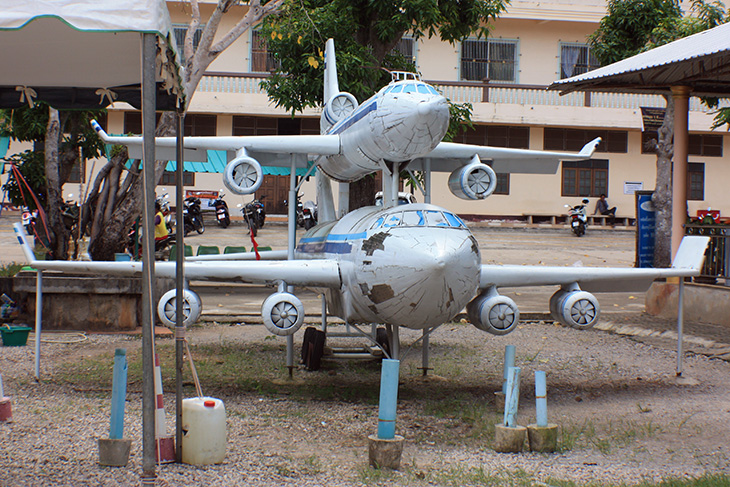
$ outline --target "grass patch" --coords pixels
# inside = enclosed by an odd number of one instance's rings
[[[561,426],[558,444],[558,451],[567,451],[582,447],[591,447],[606,455],[610,454],[613,447],[629,445],[634,440],[654,437],[663,432],[662,427],[650,421],[644,422],[629,420],[615,420],[609,419],[604,422],[598,422],[588,419],[578,423],[568,423]]]
[[[579,483],[572,481],[568,481],[553,479],[549,479],[542,482],[538,482],[529,485],[539,486],[562,487],[730,487],[730,476],[723,474],[706,474],[700,477],[691,479],[679,478],[669,478],[658,481],[644,480],[638,483],[610,482],[598,481],[600,482]]]

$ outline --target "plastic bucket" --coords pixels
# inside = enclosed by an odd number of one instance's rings
[[[225,407],[222,400],[208,397],[185,398],[182,402],[182,428],[183,432],[182,445],[182,462],[195,465],[205,465],[224,462],[226,449],[226,426]]]
[[[21,326],[7,325],[7,324],[0,327],[0,332],[2,335],[2,341],[4,346],[22,346],[26,345],[29,333],[33,328],[26,326]]]

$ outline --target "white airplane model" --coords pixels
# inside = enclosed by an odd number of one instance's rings
[[[483,265],[477,242],[465,224],[453,213],[431,204],[411,204],[391,208],[365,207],[349,213],[339,220],[322,223],[305,233],[297,247],[294,261],[224,261],[225,256],[204,256],[185,263],[184,273],[187,280],[243,282],[278,286],[279,290],[263,301],[262,319],[269,332],[283,336],[294,334],[301,326],[305,317],[301,301],[293,294],[285,291],[289,285],[326,289],[330,312],[350,323],[375,323],[419,329],[431,328],[453,319],[466,306],[470,321],[478,328],[501,336],[514,330],[519,320],[518,306],[512,300],[497,293],[500,287],[560,285],[549,304],[554,316],[565,325],[581,328],[593,326],[600,316],[600,306],[590,291],[622,291],[646,289],[655,278],[698,275],[709,237],[685,237],[671,269],[590,268]],[[294,154],[318,156],[317,165],[324,173],[339,181],[351,181],[380,169],[386,178],[396,178],[402,164],[416,164],[428,159],[433,170],[453,170],[449,183],[452,193],[466,199],[485,199],[495,188],[495,169],[499,172],[556,172],[559,161],[590,158],[599,140],[592,141],[577,154],[510,149],[441,142],[448,123],[447,101],[432,87],[411,76],[400,76],[359,107],[353,96],[338,90],[332,40],[326,45],[325,106],[321,120],[322,136],[185,137],[185,150],[225,149],[234,154],[223,175],[227,187],[237,193],[253,193],[262,181],[259,160],[275,163]],[[35,260],[23,228],[18,224],[14,228],[28,260],[36,269],[100,274],[141,275],[141,262],[80,262]],[[109,137],[97,124],[93,125],[105,142],[129,146],[132,157],[141,157],[142,137]],[[164,323],[175,324],[175,290],[161,297],[157,311]],[[201,310],[200,298],[190,290],[184,291],[186,325],[198,320]],[[174,159],[175,139],[157,138],[156,149],[159,158]],[[174,277],[174,262],[156,262],[155,275]],[[229,254],[230,259],[247,256]],[[492,167],[480,162],[490,159]]]

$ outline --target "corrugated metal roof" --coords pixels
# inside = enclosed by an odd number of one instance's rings
[[[549,88],[566,92],[581,90],[638,92],[667,92],[670,86],[690,86],[694,96],[715,96],[730,93],[730,22],[673,42],[595,70],[569,78],[553,82]]]
[[[207,150],[208,162],[184,162],[183,170],[186,172],[207,173],[223,173],[227,164],[227,155],[226,151],[218,150]],[[290,175],[290,167],[262,166],[263,175]],[[312,161],[308,161],[307,167],[298,167],[296,171],[297,176],[304,176],[313,163]],[[166,167],[166,171],[175,171],[177,166],[176,161],[169,161]]]

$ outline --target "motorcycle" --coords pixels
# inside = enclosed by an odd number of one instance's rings
[[[166,224],[169,232],[173,232],[175,227],[175,222],[173,219],[170,207],[169,196],[167,193],[164,193],[156,198],[156,202],[160,204],[161,210]]]
[[[201,209],[201,203],[199,198],[192,196],[185,199],[183,205],[184,237],[194,230],[199,234],[204,233],[205,229]]]
[[[254,214],[256,218],[256,223],[258,228],[262,228],[264,225],[266,216],[264,204],[262,201],[265,197],[265,195],[260,198],[261,199],[256,199],[251,203],[254,207]]]
[[[230,218],[228,206],[223,198],[225,195],[222,190],[218,192],[218,197],[212,203],[215,209],[216,219],[219,224],[222,228],[227,228],[230,224]]]
[[[575,206],[565,205],[568,210],[568,214],[572,231],[578,238],[585,234],[587,223],[587,217],[586,208],[589,202],[589,199],[583,199],[581,204]]]
[[[244,220],[249,229],[249,231],[253,237],[257,236],[258,224],[258,218],[256,213],[257,209],[253,201],[244,205],[240,204],[237,205],[241,212]]]
[[[139,259],[142,255],[143,243],[144,243],[142,227],[138,222],[130,230],[128,235],[127,252],[132,255],[136,255],[136,259]],[[168,260],[170,248],[176,241],[175,233],[168,233],[168,235],[164,237],[155,239],[155,261]]]
[[[296,224],[301,227],[305,228],[307,230],[313,227],[317,224],[317,209],[315,203],[311,201],[308,201],[304,203],[301,202],[301,196],[297,194],[296,215]],[[284,204],[288,204],[286,200]]]
[[[25,230],[28,235],[34,235],[34,229],[38,215],[38,209],[30,211],[28,207],[23,207],[21,218],[21,222]]]

